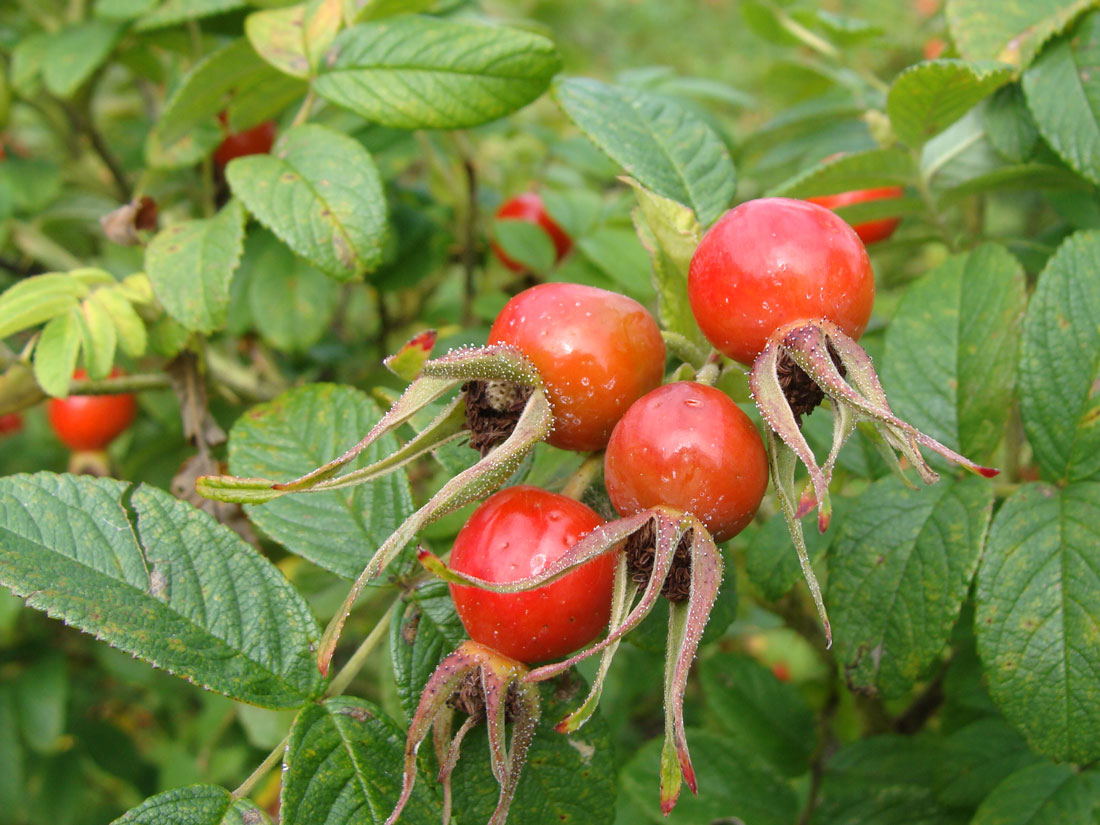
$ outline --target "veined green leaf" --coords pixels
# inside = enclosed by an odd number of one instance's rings
[[[35,379],[44,392],[51,396],[66,398],[82,342],[82,322],[79,314],[81,310],[73,306],[47,323],[35,348],[33,365]]]
[[[42,66],[42,75],[46,88],[58,97],[69,98],[78,90],[105,61],[114,47],[121,33],[121,28],[115,23],[103,20],[91,20],[64,29],[51,36]]]
[[[211,785],[193,785],[167,791],[151,797],[115,821],[112,825],[222,825],[265,825],[270,821],[264,812],[248,799],[235,799],[226,789]]]
[[[941,59],[917,64],[903,71],[893,82],[888,95],[886,109],[895,132],[902,141],[911,147],[917,147],[955,122],[979,102],[1012,79],[1013,71],[1011,67],[996,63],[971,63],[955,59]]]
[[[135,27],[139,31],[164,27],[226,12],[245,6],[244,0],[164,0],[160,6],[139,19]]]
[[[319,59],[331,43],[341,25],[341,0],[315,0],[288,7],[253,12],[245,21],[245,31],[255,51],[265,60],[281,72],[295,77],[308,78],[316,69]]]
[[[947,0],[944,9],[953,40],[964,57],[973,60],[995,59],[1022,68],[1027,66],[1049,38],[1063,29],[1078,15],[1095,4],[1095,0],[1028,0],[1015,2],[991,4],[985,0]]]

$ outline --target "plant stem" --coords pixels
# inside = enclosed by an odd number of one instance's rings
[[[290,125],[290,129],[303,124],[310,118],[313,106],[316,99],[316,94],[311,84],[299,109],[295,115]]]
[[[101,379],[86,379],[74,380],[70,386],[70,395],[104,395],[136,392],[169,388],[171,384],[170,377],[165,373],[147,373],[143,374],[123,375]]]
[[[937,229],[943,241],[951,253],[955,253],[957,249],[953,238],[942,216],[939,211],[931,191],[929,181],[935,170],[928,170],[927,175],[923,171],[916,176],[915,184],[919,194],[934,225]],[[919,153],[914,149],[914,159],[918,166],[920,162]]]
[[[268,756],[238,788],[232,792],[232,797],[236,800],[248,795],[255,786],[281,761],[289,740],[289,733],[271,752]]]
[[[561,495],[580,501],[584,493],[592,483],[602,469],[604,455],[603,451],[598,451],[589,455],[580,466],[566,482],[560,491]]]
[[[395,600],[390,606],[348,661],[333,678],[325,694],[326,697],[338,696],[344,692],[353,680],[369,656],[386,634],[397,606],[401,600]]]
[[[467,155],[463,159],[463,167],[465,174],[467,199],[463,227],[463,246],[461,258],[464,271],[464,287],[463,320],[467,326],[474,322],[473,303],[476,293],[477,233],[478,212],[477,207],[477,182],[476,169],[471,158]]]

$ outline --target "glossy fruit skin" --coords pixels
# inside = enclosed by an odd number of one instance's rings
[[[550,585],[522,593],[496,594],[470,587],[450,585],[450,592],[460,618],[471,638],[521,662],[532,663],[563,657],[595,639],[608,625],[615,560],[613,554],[604,554]],[[536,574],[562,555],[581,538],[604,521],[597,513],[575,500],[531,486],[521,485],[500,490],[480,504],[454,541],[450,563],[454,570],[493,582],[510,582]]]
[[[572,240],[560,225],[555,222],[546,209],[543,201],[537,193],[523,193],[505,201],[494,215],[498,219],[524,221],[538,225],[548,234],[555,248],[555,262],[561,261],[572,248]],[[494,241],[491,246],[494,253],[505,267],[515,272],[524,272],[527,268],[521,263],[507,256]]]
[[[901,187],[882,187],[807,198],[806,200],[832,210],[840,207],[863,202],[885,199],[899,198],[905,193]],[[879,242],[887,239],[892,235],[900,223],[900,217],[873,220],[853,225],[853,229],[865,245]]]
[[[131,424],[136,414],[137,405],[135,397],[131,394],[89,396],[71,395],[65,399],[52,399],[48,405],[48,418],[55,433],[66,446],[75,451],[87,451],[102,450]],[[82,368],[73,373],[76,379],[84,378],[86,374]],[[116,368],[111,373],[112,377],[122,373]]]
[[[870,318],[875,290],[873,273],[864,245],[850,226],[830,210],[807,201],[782,198],[765,198],[746,202],[728,211],[709,229],[695,251],[689,268],[688,293],[692,311],[704,335],[717,349],[739,362],[750,366],[774,330],[791,322],[827,319],[838,325],[846,334],[858,340]]]
[[[237,133],[228,133],[213,153],[213,160],[218,167],[223,167],[235,158],[257,154],[265,154],[269,153],[274,143],[276,135],[276,125],[274,121],[266,121],[254,127]]]
[[[594,287],[567,283],[539,284],[512,297],[497,317],[489,333],[489,344],[509,344],[520,350],[539,371],[547,390],[554,420],[549,443],[563,449],[586,451],[604,448],[615,424],[633,402],[662,382],[665,366],[665,347],[656,321],[642,305],[627,296]]]
[[[695,514],[718,542],[730,539],[750,523],[768,486],[769,472],[764,443],[751,419],[723,392],[695,382],[683,381],[660,386],[634,403],[614,429],[605,456],[605,483],[610,499],[620,515],[626,517],[658,505],[667,505]]]

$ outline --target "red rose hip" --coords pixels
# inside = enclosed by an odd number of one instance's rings
[[[852,191],[828,195],[805,198],[809,202],[814,203],[831,210],[853,204],[877,200],[901,198],[904,193],[903,188],[894,186]],[[876,243],[888,239],[894,232],[900,223],[900,217],[889,217],[868,221],[853,225],[853,229],[865,245]]]
[[[661,383],[665,366],[665,347],[657,323],[645,308],[632,298],[598,288],[570,283],[553,283],[537,285],[513,297],[498,315],[489,334],[489,344],[509,344],[523,353],[538,370],[546,387],[554,419],[549,443],[560,448],[582,451],[603,449],[615,424],[635,400]]]
[[[755,425],[728,396],[716,389],[694,382],[678,382],[658,387],[633,404],[614,429],[605,457],[605,482],[611,502],[624,518],[659,504],[690,512],[702,521],[717,541],[723,541],[739,533],[752,519],[767,488],[769,474],[765,448]]]
[[[136,414],[136,399],[131,393],[109,395],[72,395],[64,399],[52,399],[48,405],[48,418],[55,433],[66,446],[75,451],[87,451],[102,450],[131,424]],[[84,378],[86,374],[82,368],[73,372],[76,379]],[[112,377],[122,373],[117,367],[111,372]]]
[[[530,663],[561,657],[594,640],[608,626],[615,556],[606,553],[549,585],[516,594],[497,594],[467,586],[449,585],[456,609],[471,639],[519,661]],[[478,507],[454,541],[450,563],[453,570],[494,583],[512,582],[537,574],[604,521],[597,513],[575,500],[530,486],[521,485],[503,489],[488,498]]]
[[[499,220],[515,220],[535,224],[546,232],[555,247],[555,262],[560,261],[573,248],[571,239],[561,226],[555,222],[546,209],[543,201],[537,193],[524,193],[505,200],[494,216]],[[515,272],[522,272],[527,269],[522,263],[511,258],[493,241],[490,246],[501,262],[509,269]]]

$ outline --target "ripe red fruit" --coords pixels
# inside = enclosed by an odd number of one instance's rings
[[[23,428],[23,419],[19,413],[9,413],[0,416],[0,436],[14,434]]]
[[[496,212],[496,219],[525,221],[541,227],[549,236],[554,246],[556,255],[555,262],[560,261],[572,248],[571,238],[550,216],[540,196],[535,193],[524,193],[506,200]],[[501,262],[509,269],[516,272],[522,272],[527,269],[523,264],[507,256],[496,243],[492,241],[491,248]]]
[[[923,55],[926,60],[934,60],[940,57],[946,49],[946,43],[941,37],[931,37],[924,43],[922,51]]]
[[[902,187],[893,186],[845,192],[829,195],[806,198],[806,200],[832,210],[852,204],[883,199],[899,198],[905,193]],[[900,222],[900,218],[894,217],[868,221],[853,225],[853,229],[865,245],[885,240],[893,234]]]
[[[554,420],[549,444],[566,449],[584,451],[604,448],[615,424],[634,401],[661,383],[665,366],[665,347],[656,321],[642,305],[628,297],[595,287],[566,283],[539,284],[512,297],[496,318],[489,335],[489,344],[508,344],[520,350],[538,370],[546,386]]]
[[[72,395],[65,399],[52,399],[48,405],[48,415],[51,425],[59,439],[73,451],[91,451],[103,449],[132,423],[136,413],[136,400],[132,394],[86,396]],[[84,378],[86,374],[82,368],[74,372],[74,378]],[[111,376],[122,374],[117,368],[112,371]]]
[[[719,351],[744,364],[751,364],[775,329],[796,321],[829,319],[855,340],[860,337],[870,317],[874,298],[874,277],[865,247],[851,227],[832,211],[807,201],[782,198],[765,198],[746,202],[725,213],[708,231],[694,253],[689,269],[688,294],[692,311],[704,335]]]
[[[756,426],[727,395],[709,386],[687,381],[660,386],[634,403],[613,430],[605,457],[605,482],[611,502],[624,518],[659,504],[690,512],[700,519],[718,542],[738,534],[752,519],[767,488],[769,473],[766,451]]]
[[[497,594],[467,586],[450,585],[450,592],[461,620],[471,639],[526,664],[561,657],[594,640],[608,626],[615,561],[614,554],[604,554],[551,584],[522,593]],[[520,485],[498,491],[479,506],[455,539],[450,562],[455,571],[496,583],[511,582],[537,574],[603,521],[597,513],[575,500],[531,486]]]
[[[775,677],[782,682],[789,682],[791,678],[790,670],[786,663],[782,661],[777,661],[771,665],[771,669]]]
[[[213,160],[218,167],[223,167],[236,158],[256,154],[265,154],[269,153],[274,143],[276,135],[276,123],[269,120],[249,129],[236,133],[228,133],[213,153]],[[219,117],[224,127],[226,123],[225,114],[221,113]]]

